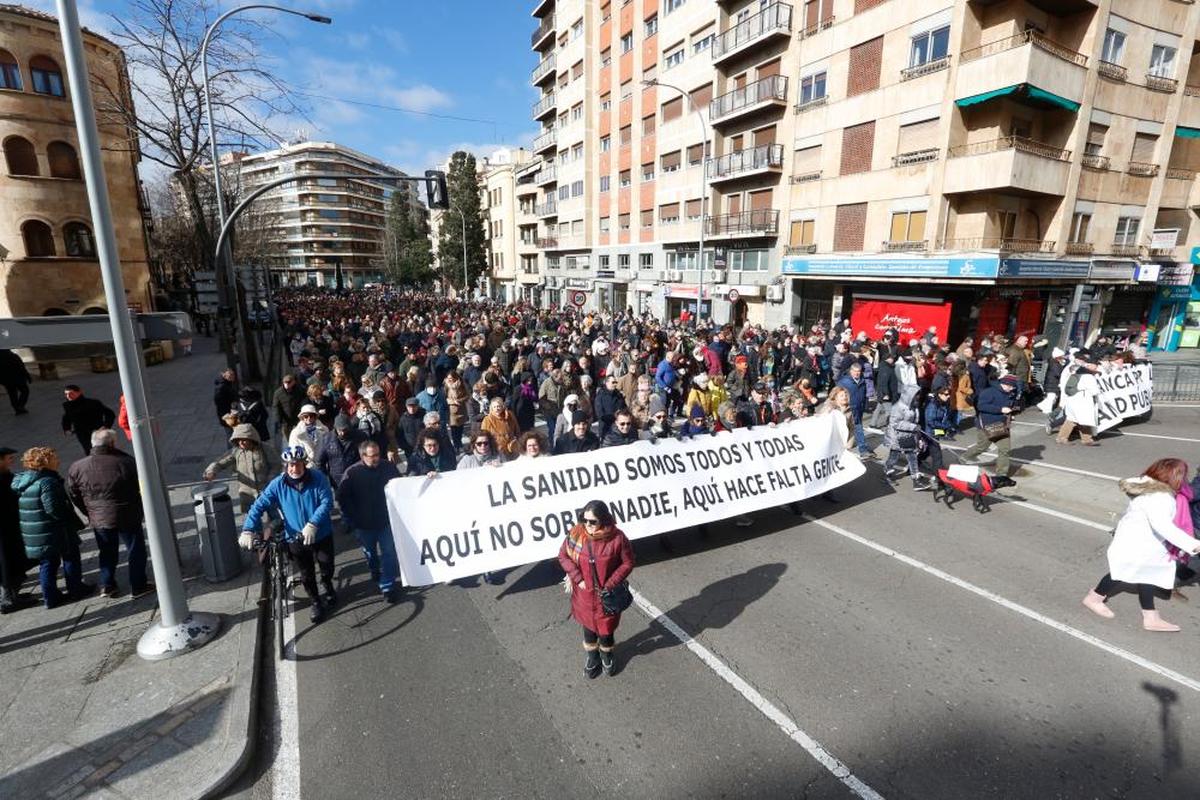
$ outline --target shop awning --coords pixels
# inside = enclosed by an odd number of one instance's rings
[[[1175,136],[1183,138],[1200,138],[1200,128],[1189,127],[1185,126],[1177,126],[1175,130]]]
[[[980,104],[1001,97],[1010,96],[1014,99],[1042,107],[1051,108],[1060,108],[1072,112],[1077,112],[1081,104],[1039,88],[1029,83],[1021,83],[955,100],[957,107],[963,108]]]

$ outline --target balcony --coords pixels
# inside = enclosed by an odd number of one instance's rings
[[[807,244],[789,245],[785,247],[785,255],[795,255],[812,254],[816,252],[817,248],[816,243],[809,243]]]
[[[1170,94],[1175,92],[1178,86],[1178,81],[1174,79],[1153,74],[1147,73],[1145,77],[1145,88],[1158,92],[1166,93]]]
[[[754,236],[772,236],[777,234],[779,213],[778,209],[759,209],[748,211],[705,217],[705,234],[714,237]]]
[[[536,205],[536,213],[539,218],[557,217],[557,208],[556,201],[550,200],[542,204]]]
[[[729,180],[768,173],[776,173],[781,170],[783,158],[783,146],[779,144],[769,144],[747,149],[739,150],[718,158],[710,159],[706,162],[706,175],[709,182],[713,184]]]
[[[538,17],[548,8],[554,4],[554,0],[536,0],[535,6],[531,16]]]
[[[544,132],[535,139],[531,148],[535,154],[542,154],[548,151],[552,151],[556,148],[557,142],[557,132],[554,128]]]
[[[883,252],[925,252],[928,248],[928,241],[924,240],[920,241],[898,240],[887,240],[881,243]]]
[[[1045,93],[1069,101],[1077,106],[1082,102],[1087,71],[1087,57],[1032,31],[1027,31],[962,53],[957,76],[956,99],[973,98],[1009,87],[1027,84],[1031,87],[1022,94],[1031,103],[1047,100]]]
[[[540,49],[547,37],[553,37],[555,32],[555,15],[550,15],[545,18],[531,36],[531,48],[535,50]]]
[[[1081,163],[1083,168],[1095,171],[1108,171],[1110,168],[1110,161],[1109,157],[1098,155],[1086,154],[1082,156]]]
[[[775,75],[765,78],[722,95],[711,101],[709,107],[710,124],[724,123],[767,108],[786,106],[788,83],[787,77]]]
[[[552,54],[543,59],[531,73],[531,83],[536,86],[540,84],[546,77],[555,75],[556,59],[556,55]]]
[[[981,250],[996,250],[1003,253],[1054,253],[1056,242],[1052,240],[1004,237],[972,237],[968,238],[954,238],[944,239],[938,242],[938,250],[960,250],[964,251]]]
[[[1098,64],[1098,72],[1100,76],[1116,82],[1127,82],[1128,73],[1126,69],[1120,65],[1102,60]]]
[[[957,146],[949,149],[944,180],[944,193],[951,194],[1007,189],[1026,194],[1061,195],[1065,193],[1071,152],[1022,137],[1011,136],[998,139]]]
[[[1197,171],[1183,168],[1168,168],[1166,172],[1166,178],[1171,179],[1184,180],[1189,181],[1194,180],[1197,175]]]
[[[936,161],[939,153],[939,148],[929,148],[900,154],[893,157],[892,161],[893,167],[899,167]]]
[[[560,241],[554,237],[536,238],[536,246],[541,250],[557,249]]]
[[[1156,177],[1159,171],[1159,165],[1153,163],[1130,161],[1127,165],[1126,172],[1131,175],[1146,177]]]
[[[552,164],[545,164],[535,179],[535,185],[542,186],[556,182],[556,166]]]
[[[1069,242],[1064,245],[1064,252],[1069,255],[1082,255],[1089,256],[1093,254],[1094,250],[1094,245],[1088,242]]]
[[[902,81],[907,81],[930,74],[948,69],[950,62],[949,55],[942,58],[915,65],[902,69],[900,74]]]
[[[1200,86],[1196,85],[1185,85],[1184,90],[1184,95],[1191,97],[1200,97]]]
[[[810,38],[831,27],[835,21],[834,17],[831,15],[804,28],[800,32],[800,38],[805,39]]]
[[[741,21],[718,36],[711,45],[712,64],[715,66],[761,43],[767,42],[779,37],[790,38],[793,6],[782,3],[773,3],[757,13]]]
[[[534,120],[539,120],[554,113],[556,109],[556,94],[553,92],[547,94],[539,101],[532,106],[532,116]]]
[[[1119,256],[1134,257],[1139,257],[1142,251],[1141,247],[1135,244],[1113,242],[1107,249],[1108,254]]]

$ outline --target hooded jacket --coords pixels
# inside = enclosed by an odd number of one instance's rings
[[[232,467],[239,497],[252,499],[258,495],[275,474],[255,429],[252,425],[243,423],[236,426],[229,440],[232,446],[228,452],[206,467],[205,473],[219,473]],[[244,439],[258,443],[258,447],[243,449],[236,444],[238,439]]]
[[[913,405],[920,391],[918,386],[906,384],[901,387],[899,398],[893,405],[889,415],[888,424],[884,436],[883,445],[890,450],[902,450],[899,440],[901,434],[914,434],[920,431],[918,410]]]
[[[311,434],[303,422],[299,422],[292,430],[288,438],[288,445],[293,446],[300,446],[304,448],[308,456],[308,465],[310,469],[316,467],[316,457],[322,448],[325,438],[334,435],[321,421],[316,420]]]
[[[109,446],[94,446],[89,456],[73,463],[67,473],[66,484],[68,495],[75,507],[87,516],[92,527],[105,529],[114,528],[126,531],[137,531],[142,523],[143,513],[140,487],[135,460],[130,455]]]
[[[1129,506],[1117,525],[1107,552],[1110,574],[1116,580],[1132,584],[1149,584],[1168,590],[1175,587],[1175,561],[1165,546],[1166,541],[1186,552],[1195,552],[1200,546],[1200,542],[1179,528],[1174,521],[1176,510],[1175,494],[1169,486],[1145,476],[1120,480],[1119,487],[1130,499]]]

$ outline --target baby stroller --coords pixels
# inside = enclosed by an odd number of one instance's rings
[[[1015,485],[1015,481],[1006,476],[993,476],[976,466],[957,464],[938,470],[933,495],[934,502],[941,501],[950,509],[958,494],[971,498],[974,510],[979,513],[985,513],[991,510],[986,498],[997,489]]]

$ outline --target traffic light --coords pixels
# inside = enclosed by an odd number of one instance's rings
[[[425,170],[427,197],[427,204],[430,209],[439,209],[444,210],[450,207],[445,173],[438,170]]]

